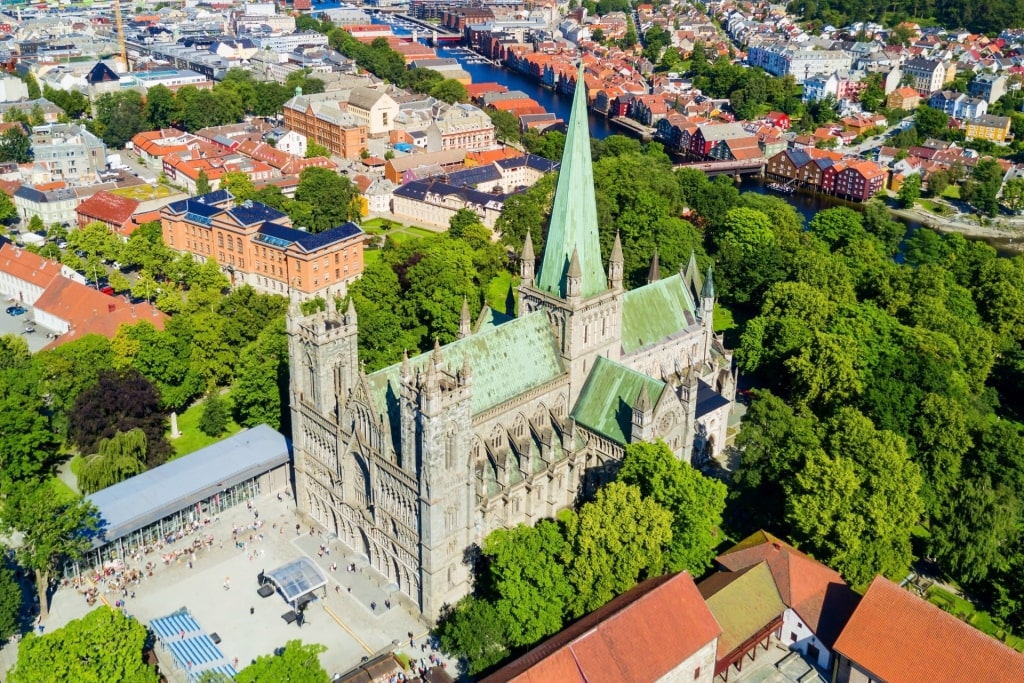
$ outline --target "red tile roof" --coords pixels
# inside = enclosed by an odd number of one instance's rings
[[[831,647],[857,605],[858,597],[837,572],[804,554],[783,541],[764,531],[759,531],[745,539],[716,559],[717,563],[732,573],[762,562],[767,562],[784,603],[795,611],[826,646]]]
[[[99,191],[78,205],[76,211],[80,217],[84,217],[88,221],[97,220],[115,226],[123,226],[130,222],[131,217],[139,207],[139,201],[105,191]]]
[[[555,681],[562,683],[641,683],[656,681],[718,637],[721,631],[688,572],[654,578],[644,582],[566,628],[523,656],[484,679],[481,683],[549,683]]]
[[[27,282],[45,289],[56,278],[60,275],[61,268],[60,264],[18,247],[8,242],[0,246],[0,271],[9,274],[15,278]]]
[[[872,583],[835,644],[835,650],[867,671],[875,678],[890,683],[920,683],[924,681],[941,681],[945,683],[1019,683],[1024,680],[1024,656],[879,575]]]
[[[135,323],[146,320],[162,330],[167,316],[147,303],[133,305],[122,297],[113,297],[64,277],[55,278],[34,305],[36,309],[41,310],[67,322],[71,327],[70,331],[62,335],[45,348],[52,348],[90,334],[100,334],[111,340],[122,325]]]

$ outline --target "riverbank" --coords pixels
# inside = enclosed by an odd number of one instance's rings
[[[902,209],[889,207],[890,213],[900,220],[914,222],[943,233],[958,233],[970,238],[985,240],[1001,251],[1024,253],[1024,219],[1011,218],[1005,219],[997,219],[998,225],[987,225],[980,223],[975,216],[959,214],[954,218],[941,217],[922,208]]]

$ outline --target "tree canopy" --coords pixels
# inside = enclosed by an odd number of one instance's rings
[[[260,656],[251,664],[240,671],[235,679],[239,683],[262,683],[267,680],[283,683],[328,683],[329,676],[320,663],[318,656],[328,648],[318,644],[305,644],[298,640],[292,640],[287,642],[283,649],[278,653]]]

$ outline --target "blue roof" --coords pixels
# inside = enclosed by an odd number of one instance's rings
[[[434,180],[419,180],[406,183],[395,190],[394,195],[402,197],[407,197],[419,201],[423,201],[429,192],[443,196],[459,196],[469,202],[483,206],[490,204],[502,205],[508,196],[501,194],[493,194],[482,192],[465,187],[457,187],[450,184]]]
[[[260,227],[257,241],[281,248],[286,248],[292,244],[297,244],[300,249],[307,252],[338,242],[352,238],[364,233],[359,226],[351,222],[317,233],[308,232],[280,225],[276,223],[268,222]]]
[[[98,547],[188,507],[232,486],[252,478],[288,462],[290,458],[290,446],[283,435],[266,425],[261,425],[237,434],[186,456],[172,461],[92,494],[86,498],[99,510],[102,530],[92,545]]]
[[[189,198],[179,201],[170,203],[167,208],[175,214],[190,213],[205,217],[210,218],[222,212],[222,208],[200,201],[201,198]]]
[[[269,221],[274,221],[287,216],[286,214],[264,204],[256,202],[247,201],[228,210],[228,214],[232,216],[240,225],[247,226]]]

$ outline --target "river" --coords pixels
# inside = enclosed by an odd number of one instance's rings
[[[475,84],[494,82],[507,87],[510,91],[519,90],[536,101],[547,111],[555,114],[567,123],[571,112],[572,98],[555,92],[542,86],[539,82],[513,71],[488,63],[466,63],[473,55],[462,49],[439,47],[435,49],[440,58],[456,58]],[[615,133],[624,134],[623,130],[614,128],[605,116],[590,111],[588,115],[591,135],[595,138],[603,139]],[[391,30],[395,36],[411,37],[412,31],[392,23]],[[389,23],[384,18],[372,17],[373,23]],[[428,44],[427,38],[420,38],[420,42]],[[421,30],[420,35],[427,32]]]

